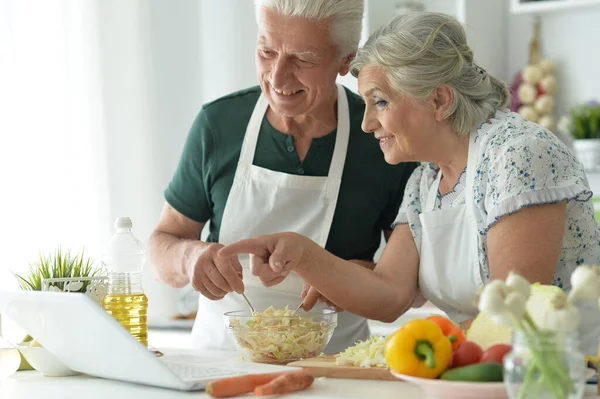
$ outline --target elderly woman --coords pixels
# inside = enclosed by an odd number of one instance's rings
[[[254,272],[266,285],[283,278],[291,269],[338,306],[368,318],[391,322],[404,313],[422,296],[446,312],[452,320],[466,327],[477,313],[474,298],[478,289],[491,279],[504,279],[510,271],[515,271],[530,281],[556,285],[569,291],[571,273],[580,263],[600,263],[600,231],[594,215],[590,191],[584,171],[571,152],[550,132],[505,109],[509,99],[508,88],[477,65],[461,25],[449,16],[433,13],[414,13],[399,17],[373,35],[351,64],[351,71],[358,79],[359,91],[366,104],[362,130],[374,134],[388,163],[422,161],[409,180],[393,233],[377,266],[370,270],[353,265],[326,252],[304,237],[289,233],[264,236],[230,245],[221,250],[221,254],[250,253],[256,255]],[[596,353],[596,346],[590,343],[588,352]],[[315,302],[307,297],[306,308]]]
[[[192,334],[193,346],[197,348],[235,349],[223,326],[223,313],[248,308],[242,292],[257,309],[295,307],[302,302],[303,281],[293,272],[286,280],[266,288],[250,273],[248,258],[221,258],[216,254],[223,245],[258,235],[289,231],[304,235],[337,256],[373,268],[373,257],[380,244],[382,233],[389,237],[392,232],[391,225],[399,209],[405,185],[416,164],[389,165],[380,157],[378,143],[361,132],[361,120],[365,105],[359,96],[336,84],[337,75],[345,75],[357,50],[362,28],[364,0],[255,0],[258,30],[255,60],[259,85],[230,94],[203,106],[190,131],[177,170],[165,193],[166,202],[159,222],[149,241],[149,254],[161,280],[172,286],[180,287],[189,283],[199,294],[199,307]],[[327,352],[337,352],[370,335],[366,319],[345,311],[338,319],[338,326],[327,348]],[[200,232],[209,220],[207,241],[200,241]]]

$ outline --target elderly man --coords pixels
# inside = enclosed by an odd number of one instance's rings
[[[399,208],[407,180],[416,164],[388,165],[381,156],[378,141],[361,131],[361,121],[365,106],[360,97],[336,83],[336,76],[347,74],[360,40],[364,0],[256,0],[256,15],[259,28],[256,53],[256,69],[260,85],[228,95],[203,106],[191,128],[176,172],[165,192],[166,201],[159,223],[149,241],[150,256],[162,281],[177,288],[190,283],[200,294],[198,315],[193,330],[193,343],[197,348],[234,349],[223,327],[223,313],[248,308],[240,293],[245,293],[257,310],[297,306],[305,295],[321,295],[303,283],[295,273],[264,286],[251,274],[249,258],[219,258],[216,252],[226,244],[263,234],[290,231],[304,235],[339,257],[373,268],[373,257],[379,245],[382,231],[388,236]],[[338,318],[338,325],[326,351],[336,352],[370,336],[366,319],[343,311]],[[201,229],[210,220],[208,242],[199,241]]]

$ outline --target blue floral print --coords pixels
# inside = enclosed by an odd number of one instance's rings
[[[575,267],[581,264],[600,264],[600,227],[595,219],[591,191],[583,168],[571,152],[554,134],[508,110],[498,110],[494,116],[474,132],[479,143],[479,150],[475,161],[477,164],[471,196],[481,221],[479,231],[479,260],[484,281],[489,281],[490,277],[487,256],[487,232],[502,217],[513,213],[525,206],[560,202],[567,200],[567,211],[562,248],[552,284],[565,289],[570,289],[570,276]],[[402,205],[394,225],[408,223],[416,244],[420,249],[421,229],[419,216],[426,202],[427,190],[435,179],[439,168],[435,164],[423,163],[413,172],[407,184]],[[466,175],[463,171],[453,190],[443,196],[438,193],[436,209],[446,209],[465,204],[465,185]]]

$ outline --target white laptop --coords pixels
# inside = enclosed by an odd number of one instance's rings
[[[295,369],[288,367],[253,363],[230,358],[219,360],[189,356],[156,356],[134,338],[98,304],[84,294],[69,293],[23,291],[21,292],[0,292],[0,310],[36,339],[70,369],[93,376],[154,386],[182,390],[201,390],[212,380],[219,378],[250,373],[262,373]]]

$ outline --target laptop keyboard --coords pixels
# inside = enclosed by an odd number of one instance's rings
[[[192,381],[214,379],[238,375],[248,374],[242,371],[211,367],[195,364],[183,363],[163,362],[184,381]]]

